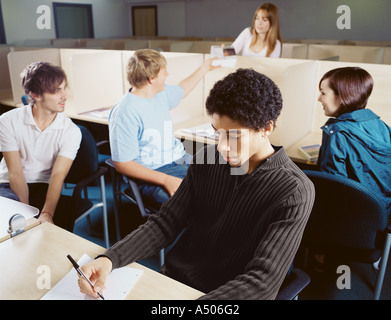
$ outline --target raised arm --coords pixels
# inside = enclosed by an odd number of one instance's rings
[[[221,67],[219,66],[213,66],[212,64],[215,59],[216,61],[216,58],[209,58],[198,68],[191,75],[180,82],[179,85],[183,88],[184,92],[184,97],[188,95],[205,75],[208,71]]]

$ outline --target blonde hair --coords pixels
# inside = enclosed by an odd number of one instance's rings
[[[278,8],[274,5],[270,3],[264,3],[257,8],[255,12],[252,25],[251,32],[253,36],[250,46],[253,46],[256,42],[258,38],[258,35],[255,30],[254,26],[256,18],[260,10],[265,10],[267,14],[267,18],[270,23],[270,28],[266,36],[267,50],[266,57],[269,57],[274,50],[276,46],[278,39],[282,44],[282,39],[280,29],[279,21]]]
[[[127,79],[131,86],[136,88],[140,88],[147,84],[150,79],[156,78],[161,69],[165,68],[167,64],[166,60],[163,55],[156,51],[151,49],[140,49],[142,50],[137,50],[134,54],[129,60],[127,67]]]

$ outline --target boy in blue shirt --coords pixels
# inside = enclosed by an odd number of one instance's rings
[[[109,131],[111,150],[113,162],[117,171],[131,178],[143,181],[139,185],[140,190],[143,195],[159,206],[175,193],[186,173],[191,157],[187,154],[181,142],[174,137],[172,120],[170,114],[170,110],[179,105],[180,101],[193,89],[209,70],[215,69],[212,65],[213,59],[206,60],[196,71],[177,85],[166,85],[165,81],[168,75],[166,59],[159,52],[149,49],[143,49],[135,52],[129,61],[127,69],[127,78],[132,88],[119,101],[114,107],[109,116]]]

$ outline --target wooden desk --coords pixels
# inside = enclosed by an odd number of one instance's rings
[[[182,129],[188,129],[209,123],[211,123],[211,118],[207,116],[203,116],[198,118],[183,122],[175,124],[174,125],[174,133],[175,137],[181,140],[185,140],[206,144],[217,144],[217,140],[210,139],[203,137],[197,136],[191,133],[185,131]]]
[[[47,266],[51,273],[51,288],[70,271],[72,267],[65,255],[69,254],[77,260],[85,253],[92,258],[106,250],[104,248],[56,226],[48,223],[44,223],[24,233],[4,242],[0,243],[0,254],[1,258],[0,271],[0,300],[7,299],[22,299],[37,300],[47,293],[50,289],[39,289],[36,282],[42,274],[36,271],[41,266]],[[195,299],[202,295],[203,293],[136,263],[132,263],[129,267],[141,269],[145,272],[127,296],[127,299],[142,300]]]
[[[307,163],[311,164],[304,158],[304,156],[300,154],[299,147],[308,145],[312,145],[317,144],[321,145],[322,139],[322,133],[320,132],[312,132],[301,139],[285,150],[292,161],[302,163]]]

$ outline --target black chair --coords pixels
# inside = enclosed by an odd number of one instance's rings
[[[121,237],[120,234],[118,209],[121,205],[122,202],[121,199],[123,197],[129,200],[133,204],[137,205],[139,211],[142,217],[146,218],[151,214],[155,213],[160,209],[156,205],[148,202],[148,200],[143,198],[139,190],[138,185],[136,181],[124,175],[118,173],[115,167],[111,158],[105,161],[107,165],[111,168],[112,185],[113,189],[114,205],[114,210],[116,227],[117,233],[117,240],[119,241]],[[160,265],[162,266],[164,263],[164,248],[160,252]]]
[[[323,172],[303,170],[315,185],[316,196],[313,208],[303,236],[302,246],[314,252],[321,253],[334,258],[349,261],[368,263],[373,263],[382,258],[374,290],[373,299],[378,300],[380,296],[391,244],[390,226],[387,226],[388,218],[385,206],[373,192],[354,180]]]
[[[89,220],[89,216],[96,208],[102,208],[103,212],[103,222],[105,245],[107,249],[109,246],[109,242],[108,219],[104,176],[108,171],[108,167],[98,167],[98,152],[94,137],[85,127],[79,125],[82,135],[82,139],[78,153],[64,182],[68,184],[75,184],[71,197],[63,194],[60,199],[59,204],[61,210],[66,210],[68,214],[68,229],[73,230],[73,226],[86,216]],[[98,202],[91,200],[88,196],[88,186],[100,186],[100,198]]]
[[[298,296],[301,291],[310,283],[310,276],[302,270],[298,268],[293,268],[284,280],[283,284],[282,284],[275,300],[298,300]]]

